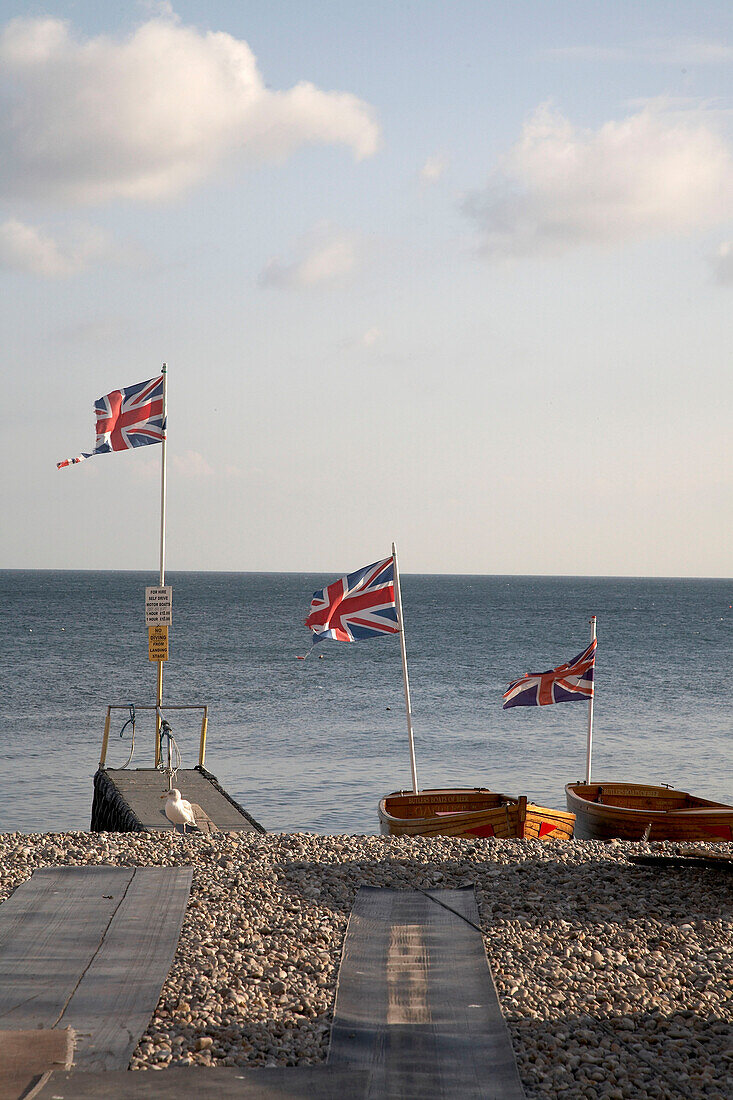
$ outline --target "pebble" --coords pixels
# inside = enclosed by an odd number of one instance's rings
[[[673,844],[568,842],[295,834],[218,834],[210,837],[109,833],[21,834],[0,834],[0,902],[39,867],[62,865],[192,865],[194,882],[176,954],[154,1015],[133,1056],[131,1068],[165,1070],[166,1066],[264,1066],[319,1064],[326,1060],[342,945],[351,906],[360,884],[415,890],[475,885],[487,954],[527,1098],[635,1100],[682,1097],[728,1100],[733,1096],[730,1055],[733,1044],[733,878],[723,870],[695,867],[655,870],[628,862],[627,854],[675,852]],[[733,855],[733,844],[712,844],[712,852]]]

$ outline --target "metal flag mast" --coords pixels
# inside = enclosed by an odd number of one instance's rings
[[[395,543],[392,542],[392,552],[394,567],[394,578],[395,600],[397,609],[405,696],[408,733],[413,788],[413,792],[417,794],[419,789],[416,766],[409,685],[401,595],[397,555]]]
[[[165,584],[165,548],[166,488],[166,457],[167,435],[167,366],[164,362],[162,366],[163,386],[163,431],[161,461],[161,489],[160,534],[159,585],[162,589]],[[156,768],[161,764],[161,739],[160,735],[162,718],[160,709],[162,705],[163,677],[163,661],[159,660],[157,664],[155,758]]]
[[[595,669],[594,667],[593,686],[593,694],[590,695],[589,699],[587,749],[586,778],[585,782],[589,785],[591,781],[592,731],[595,678]],[[596,616],[594,615],[590,618],[591,634],[591,644],[596,638]]]

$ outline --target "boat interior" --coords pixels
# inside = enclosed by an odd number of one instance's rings
[[[686,792],[664,787],[636,786],[629,784],[573,784],[572,789],[578,797],[592,803],[629,809],[647,810],[660,812],[704,810],[711,807],[724,806],[722,804],[694,796]]]
[[[453,790],[443,789],[422,791],[416,794],[412,792],[399,792],[386,796],[383,805],[387,814],[400,819],[415,819],[448,814],[476,812],[516,803],[516,799],[487,789],[478,788],[474,789]]]

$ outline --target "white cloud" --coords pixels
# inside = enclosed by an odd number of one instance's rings
[[[484,250],[489,254],[520,255],[561,252],[572,246],[585,243],[611,244],[660,234],[683,233],[729,219],[733,205],[733,157],[727,141],[711,127],[704,111],[673,112],[658,102],[622,120],[606,122],[597,130],[580,130],[549,105],[543,105],[528,120],[516,145],[503,157],[485,189],[469,196],[464,208],[481,229]]]
[[[447,157],[441,154],[437,154],[428,158],[425,162],[420,173],[420,178],[425,182],[432,182],[440,178],[444,173],[448,165],[448,161]]]
[[[71,345],[111,345],[118,342],[135,327],[135,322],[126,316],[115,316],[84,318],[71,325],[64,326],[56,331],[55,338]]]
[[[101,36],[82,41],[73,37],[67,24],[55,19],[13,19],[0,35],[0,159],[0,195],[97,203],[119,198],[153,200],[172,195],[208,176],[226,159],[236,156],[251,164],[281,159],[305,143],[341,143],[350,147],[357,159],[371,155],[377,149],[379,130],[369,106],[347,92],[324,92],[304,81],[283,92],[267,89],[248,44],[225,33],[201,32],[164,15],[147,20],[123,41]]]
[[[241,471],[237,466],[230,464],[212,466],[202,454],[193,450],[187,450],[182,454],[172,455],[171,464],[177,476],[186,479],[198,481],[223,480],[236,479],[242,476]]]
[[[178,17],[175,12],[172,5],[171,0],[137,0],[139,6],[148,11],[151,15],[168,18],[173,20],[178,21]]]
[[[339,281],[351,273],[356,265],[356,242],[350,235],[332,235],[323,240],[319,233],[317,241],[310,240],[301,245],[299,256],[290,261],[274,259],[269,262],[260,276],[260,285],[293,288],[309,288],[323,283]]]
[[[10,219],[0,224],[0,268],[7,268],[45,277],[63,277],[79,273],[92,261],[108,251],[107,237],[99,231],[88,229],[78,229],[70,240],[60,243],[39,227],[26,224],[16,219]]]
[[[201,453],[189,450],[181,455],[174,455],[171,463],[176,473],[181,476],[198,480],[211,478],[214,474],[214,470]]]
[[[733,46],[723,42],[689,38],[670,38],[643,41],[622,46],[572,46],[555,48],[548,51],[549,55],[563,60],[570,59],[580,60],[661,64],[679,67],[728,64],[733,60]]]
[[[726,241],[721,244],[712,258],[712,263],[715,280],[722,285],[733,285],[733,241]]]

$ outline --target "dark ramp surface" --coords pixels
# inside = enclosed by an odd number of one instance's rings
[[[324,1066],[248,1070],[231,1068],[173,1068],[160,1071],[146,1071],[82,1074],[54,1072],[48,1084],[33,1095],[41,1100],[366,1100],[368,1074],[359,1071],[330,1069]]]
[[[163,795],[168,789],[167,778],[161,770],[152,769],[101,769],[95,778],[95,792],[92,816],[92,830],[129,831],[122,807],[126,807],[138,828],[146,831],[169,830],[177,828],[165,817]],[[181,792],[183,798],[193,804],[197,804],[219,831],[245,831],[266,832],[262,826],[225,793],[212,774],[196,768],[178,770],[173,783]]]
[[[48,1028],[73,1028],[75,1033],[74,1067],[84,1070],[107,1070],[125,1068],[154,1011],[174,955],[192,881],[192,868],[178,867],[115,868],[102,866],[53,868],[37,871],[0,906],[0,1032]]]
[[[525,1100],[510,1038],[501,1010],[484,949],[473,888],[421,892],[360,887],[349,921],[338,983],[329,1065],[346,1065],[370,1071],[369,1100]]]

